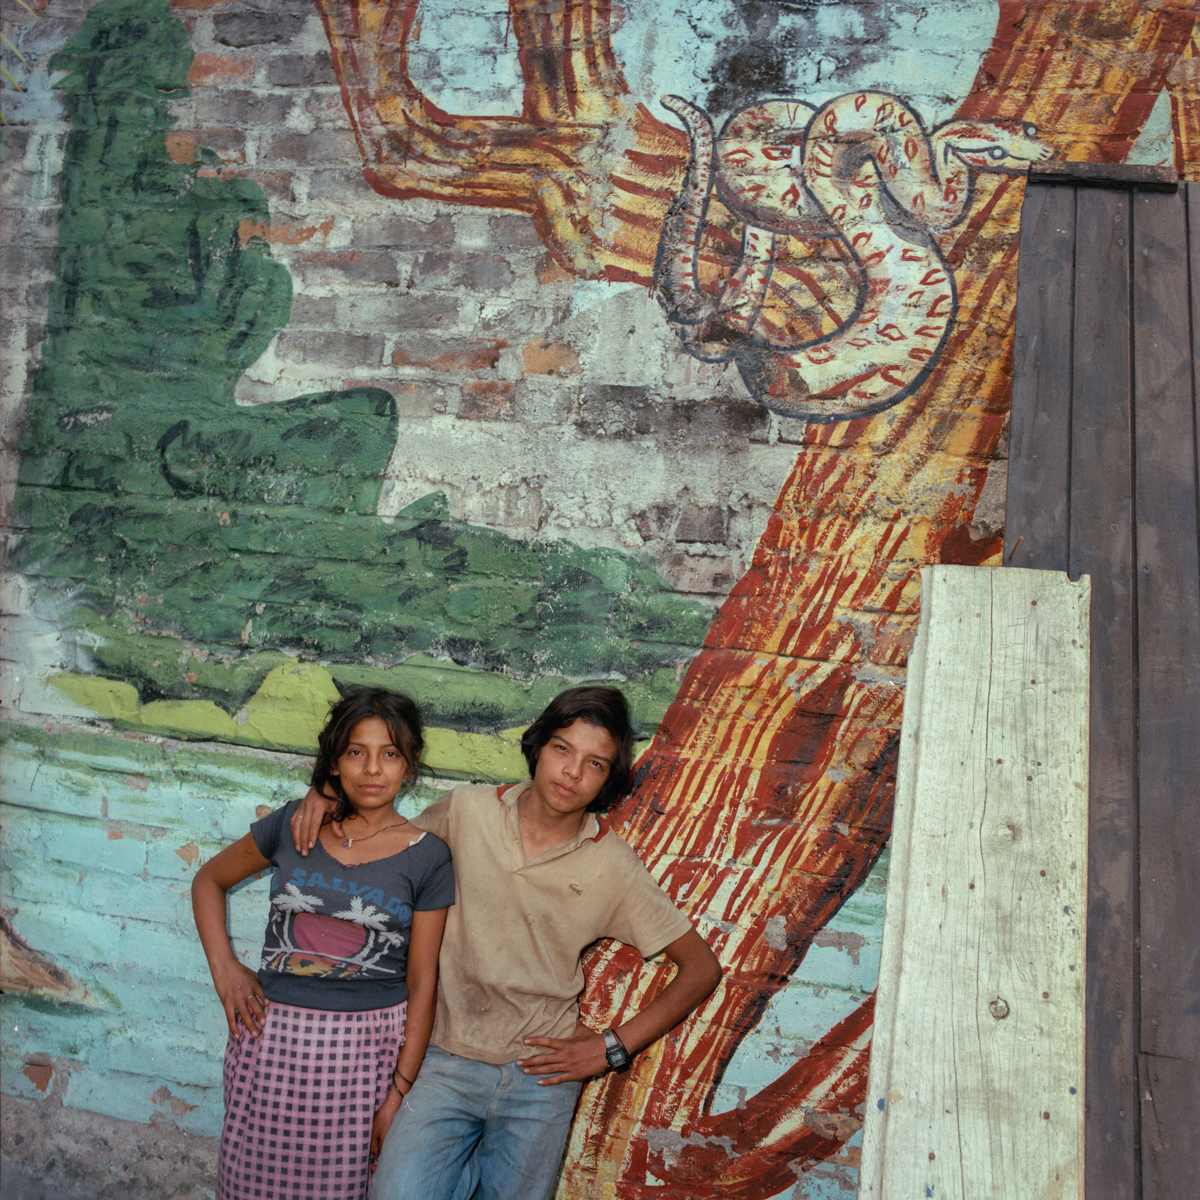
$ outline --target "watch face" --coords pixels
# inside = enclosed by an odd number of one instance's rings
[[[630,1060],[627,1052],[615,1034],[611,1030],[605,1030],[603,1034],[606,1046],[606,1059],[610,1067],[614,1069],[619,1069],[627,1066]]]

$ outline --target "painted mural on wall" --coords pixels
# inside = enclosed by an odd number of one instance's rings
[[[1022,170],[1049,157],[1122,162],[1162,91],[1170,92],[1180,170],[1194,172],[1195,75],[1177,70],[1194,52],[1194,9],[1130,4],[1000,3],[993,42],[954,118],[930,132],[903,97],[864,90],[817,105],[767,97],[729,117],[718,135],[704,108],[676,96],[662,102],[684,122],[691,150],[685,165],[677,133],[632,102],[611,48],[606,6],[568,2],[540,22],[533,5],[511,5],[527,86],[522,120],[454,117],[432,106],[406,70],[418,5],[323,0],[332,45],[370,183],[385,194],[515,206],[533,214],[545,243],[568,271],[651,283],[687,353],[712,361],[735,360],[750,395],[777,411],[818,425],[781,493],[751,570],[733,589],[641,765],[640,786],[621,811],[632,842],[692,911],[718,920],[714,940],[734,978],[656,1061],[588,1089],[575,1130],[564,1195],[614,1175],[627,1194],[768,1197],[795,1180],[798,1163],[833,1152],[844,1135],[819,1119],[853,1111],[864,1095],[871,1000],[736,1113],[713,1114],[701,1081],[720,1079],[722,1066],[827,919],[864,876],[886,836],[904,662],[917,601],[915,567],[927,562],[996,562],[999,540],[973,540],[967,525],[1005,424]],[[597,955],[591,978],[597,1020],[619,1019],[648,984],[619,952]],[[765,895],[755,884],[765,863],[777,882]]]
[[[773,1198],[799,1186],[852,1195],[873,1001],[862,995],[734,1106],[722,1086],[778,999],[878,873],[888,833],[906,655],[915,629],[920,566],[933,562],[998,563],[1002,533],[972,524],[1006,427],[1022,171],[1045,158],[1124,161],[1165,96],[1177,169],[1200,176],[1197,15],[1191,4],[975,3],[994,28],[968,88],[946,119],[931,117],[897,80],[797,91],[750,8],[733,0],[691,20],[723,30],[707,93],[636,95],[619,54],[621,22],[600,0],[508,4],[523,107],[518,115],[454,114],[421,89],[419,1],[321,0],[318,7],[366,181],[404,218],[463,209],[527,214],[547,255],[536,288],[636,284],[653,296],[672,366],[770,416],[773,444],[791,448],[747,569],[703,600],[672,589],[652,562],[633,552],[458,519],[434,489],[384,516],[389,475],[407,448],[397,390],[372,382],[271,396],[271,404],[237,404],[235,393],[288,325],[296,300],[263,185],[213,151],[180,152],[173,127],[197,65],[182,4],[102,0],[50,59],[68,119],[55,277],[25,424],[13,567],[83,654],[54,686],[118,728],[294,750],[337,686],[388,680],[415,693],[436,727],[477,735],[518,727],[567,678],[622,678],[648,734],[633,793],[614,816],[620,828],[721,956],[727,979],[697,1017],[627,1072],[591,1084],[581,1103],[559,1195]],[[28,906],[3,931],[34,992],[75,1003],[82,1024],[126,1000],[114,979],[103,994],[39,955],[54,935]],[[604,946],[588,962],[587,1019],[613,1024],[664,981],[668,967]],[[508,330],[481,305],[470,346],[426,323],[420,336],[482,374],[495,369]],[[85,751],[74,732],[68,754],[169,792],[168,769],[136,741]],[[40,765],[65,782],[52,740],[35,730],[17,736],[15,760],[41,806]],[[648,420],[642,392],[605,391],[610,437]],[[544,341],[523,359],[573,389],[570,346]],[[464,384],[477,418],[512,403],[511,384]],[[214,841],[238,829],[204,813],[203,782],[187,783],[189,815]],[[244,768],[205,748],[179,777],[216,780]],[[130,830],[153,819],[136,794],[111,793]],[[263,791],[277,795],[300,778],[290,763]],[[298,36],[304,14],[289,10],[280,37]],[[202,1105],[199,1068],[180,1099]],[[221,45],[239,46],[234,3]],[[309,726],[277,717],[291,706],[309,713]],[[504,771],[494,754],[476,772]]]
[[[52,60],[71,120],[59,231],[58,274],[26,421],[16,519],[28,529],[12,561],[25,574],[73,587],[72,623],[92,635],[100,668],[134,686],[142,700],[191,701],[207,728],[239,740],[234,718],[288,651],[308,653],[333,665],[392,667],[428,651],[464,666],[523,678],[615,673],[634,679],[681,660],[703,639],[707,609],[670,591],[649,567],[627,556],[554,541],[534,545],[451,520],[435,494],[385,524],[375,514],[397,431],[393,396],[372,388],[297,397],[247,411],[234,405],[234,382],[288,321],[292,282],[262,239],[242,233],[269,221],[264,194],[250,181],[226,177],[210,152],[183,166],[169,157],[165,135],[173,123],[163,98],[185,88],[193,52],[165,3],[107,3],[93,8],[83,29]],[[534,710],[508,711],[484,681],[470,710],[438,714],[510,727]],[[185,677],[163,660],[160,637],[180,638],[203,659]],[[124,215],[97,240],[94,227],[113,209]]]

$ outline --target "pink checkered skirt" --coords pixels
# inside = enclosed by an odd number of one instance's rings
[[[240,1039],[229,1038],[224,1065],[225,1122],[222,1130],[216,1200],[365,1200],[370,1179],[369,1145],[374,1113],[384,1098],[404,1035],[407,1003],[375,1010],[344,1012],[310,1009],[271,1002],[263,1031],[256,1040],[243,1031]]]

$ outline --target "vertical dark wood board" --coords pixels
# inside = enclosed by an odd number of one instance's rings
[[[1022,212],[1018,275],[1009,468],[1006,503],[1005,563],[1012,566],[1065,571],[1067,566],[1067,519],[1071,378],[1071,312],[1073,301],[1073,265],[1075,242],[1075,192],[1073,188],[1032,184],[1027,187]]]
[[[1197,560],[1195,452],[1187,260],[1186,212],[1183,195],[1143,195],[1134,198],[1134,342],[1140,782],[1142,1052],[1200,1062],[1200,835],[1195,824],[1200,783],[1200,747],[1196,735],[1200,701],[1200,565]]]
[[[1134,1200],[1138,1195],[1137,1147],[1138,1143],[1136,888],[1134,645],[1129,287],[1130,193],[1116,190],[1080,190],[1077,195],[1077,240],[1073,350],[1070,517],[1068,561],[1072,578],[1088,572],[1092,581],[1090,720],[1086,1192],[1089,1200]]]
[[[1140,1059],[1140,1093],[1142,1097],[1142,1160],[1143,1194],[1146,1200],[1165,1197],[1193,1200],[1200,1195],[1200,1155],[1197,1151],[1195,1127],[1200,1111],[1200,1071],[1194,1061],[1143,1055]]]
[[[1200,1068],[1200,935],[1200,750],[1195,729],[1200,706],[1200,565],[1197,554],[1197,510],[1191,314],[1189,297],[1186,195],[1136,197],[1134,204],[1134,341],[1139,707],[1139,833],[1141,890],[1141,1031],[1142,1163],[1144,1200],[1193,1200],[1197,1196],[1195,1077]]]

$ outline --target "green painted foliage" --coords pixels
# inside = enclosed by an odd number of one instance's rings
[[[88,631],[99,671],[137,686],[142,699],[211,699],[233,713],[286,653],[384,671],[419,653],[521,678],[637,678],[683,660],[701,644],[711,615],[704,605],[673,593],[647,562],[612,551],[583,549],[568,542],[531,543],[451,519],[442,496],[429,496],[392,521],[374,515],[398,428],[394,399],[380,388],[328,392],[245,409],[234,404],[235,382],[289,319],[291,279],[263,241],[238,232],[270,220],[265,196],[254,182],[228,176],[208,151],[192,163],[175,163],[167,152],[171,100],[183,96],[192,56],[185,31],[164,0],[103,0],[90,10],[82,28],[53,59],[71,123],[65,154],[56,281],[25,431],[16,511],[27,532],[14,557],[17,568],[76,598],[74,624]],[[496,690],[486,674],[476,682],[480,696]]]

